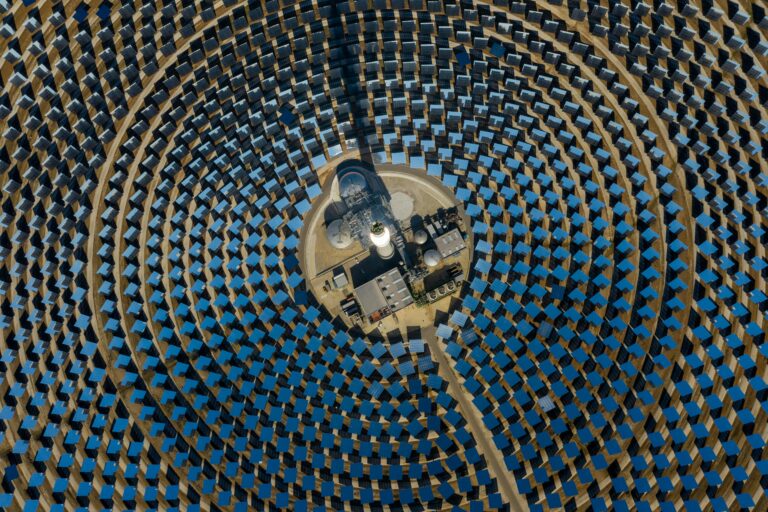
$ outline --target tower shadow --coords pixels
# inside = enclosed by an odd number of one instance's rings
[[[331,61],[336,63],[343,97],[337,98],[339,105],[338,112],[349,114],[350,131],[360,153],[360,160],[373,167],[374,162],[372,149],[368,141],[368,135],[375,132],[375,128],[371,123],[368,106],[368,98],[366,88],[360,79],[361,67],[361,60],[360,56],[365,50],[360,44],[358,36],[345,29],[344,18],[349,12],[347,3],[341,3],[334,0],[325,0],[323,10],[328,23],[330,34],[329,44]]]

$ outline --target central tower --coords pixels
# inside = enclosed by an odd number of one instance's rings
[[[343,225],[347,227],[353,239],[357,240],[364,249],[373,247],[382,259],[388,260],[398,253],[402,261],[407,265],[410,260],[405,250],[405,241],[403,236],[401,223],[397,221],[391,207],[389,195],[385,187],[372,171],[356,161],[349,161],[337,170],[337,191],[340,202],[335,205],[335,209],[339,215]]]
[[[391,234],[389,228],[378,222],[374,222],[370,229],[370,237],[371,241],[376,248],[378,255],[384,259],[390,259],[394,254],[395,250],[391,240]]]

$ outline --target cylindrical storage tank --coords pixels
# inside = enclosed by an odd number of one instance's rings
[[[423,230],[419,230],[414,234],[414,239],[417,244],[422,245],[426,243],[428,239],[428,234]]]
[[[337,249],[344,249],[350,246],[353,241],[351,230],[348,224],[341,219],[336,219],[327,225],[326,230],[326,235],[331,246]]]
[[[440,254],[434,249],[429,249],[424,255],[424,263],[429,267],[434,267],[438,265],[441,259]]]

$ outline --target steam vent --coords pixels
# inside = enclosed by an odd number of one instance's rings
[[[768,511],[768,112],[768,7],[763,0],[122,0],[0,0],[0,511],[175,511],[420,512],[547,511],[692,512]]]

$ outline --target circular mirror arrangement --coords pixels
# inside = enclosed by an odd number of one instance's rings
[[[467,510],[763,510],[768,509],[766,435],[768,128],[766,75],[768,19],[760,2],[596,2],[448,0],[296,1],[181,0],[108,2],[0,1],[0,365],[0,508],[7,510]]]

